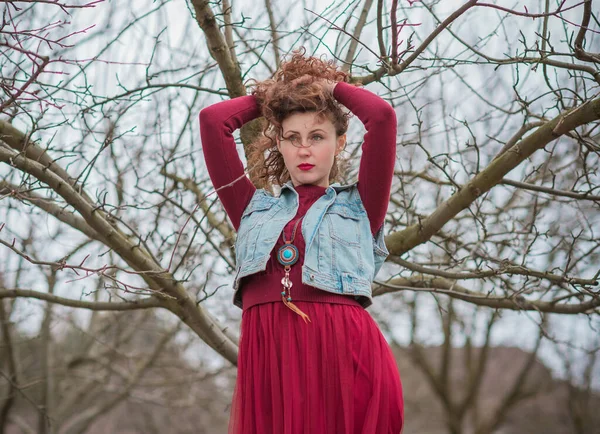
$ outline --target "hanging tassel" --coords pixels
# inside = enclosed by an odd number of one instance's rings
[[[301,317],[305,322],[306,323],[311,322],[310,318],[300,309],[294,304],[290,301],[287,300],[286,296],[282,295],[282,299],[284,304],[290,309],[294,312],[301,316]]]

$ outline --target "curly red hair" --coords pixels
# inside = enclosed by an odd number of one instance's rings
[[[273,184],[282,185],[290,179],[283,157],[277,150],[277,137],[281,137],[283,119],[296,112],[315,112],[321,120],[325,117],[333,123],[337,137],[347,132],[350,115],[323,85],[323,81],[350,82],[349,75],[338,69],[333,60],[326,61],[312,56],[306,56],[304,47],[293,51],[291,59],[282,63],[272,78],[254,84],[252,94],[256,97],[263,115],[263,130],[261,136],[251,145],[252,151],[248,158],[248,166],[257,171],[256,177],[264,187]],[[336,156],[329,178],[330,183],[338,179],[341,171]]]

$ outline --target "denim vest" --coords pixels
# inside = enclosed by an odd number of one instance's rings
[[[325,192],[308,210],[300,227],[306,245],[302,275],[302,283],[330,292],[357,297],[365,308],[372,304],[372,293],[371,284],[389,253],[384,243],[383,225],[374,238],[371,232],[369,220],[355,183],[343,186],[335,182],[327,188]],[[238,290],[241,278],[265,270],[272,251],[285,226],[297,214],[299,197],[290,180],[282,186],[280,196],[274,196],[263,189],[257,189],[242,215],[235,244],[236,272],[233,286],[234,290],[233,303],[242,309],[241,294]]]

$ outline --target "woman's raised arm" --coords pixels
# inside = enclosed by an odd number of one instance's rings
[[[384,222],[388,207],[396,157],[396,146],[397,124],[395,111],[391,105],[375,94],[365,89],[356,87],[344,82],[339,82],[335,87],[333,93],[334,97],[351,111],[364,125],[367,131],[364,137],[358,179],[358,189],[369,218],[372,234],[376,234]]]
[[[201,110],[199,116],[201,141],[205,160],[212,183],[236,231],[239,227],[242,214],[247,205],[250,201],[256,189],[252,183],[244,174],[244,168],[238,154],[233,136],[233,132],[247,122],[260,116],[260,110],[254,96],[243,96],[214,104]],[[233,185],[220,188],[229,184]]]

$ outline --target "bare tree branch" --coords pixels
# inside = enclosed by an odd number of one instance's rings
[[[463,300],[479,306],[485,306],[497,309],[526,310],[549,313],[571,314],[594,313],[600,305],[600,294],[596,293],[570,295],[570,297],[588,299],[579,303],[560,303],[556,301],[529,300],[520,294],[508,295],[504,297],[494,296],[472,291],[452,281],[442,278],[421,278],[417,277],[411,279],[399,278],[391,279],[387,282],[375,281],[373,296],[378,296],[388,293],[404,290],[419,292],[427,292],[443,294],[453,298]]]
[[[567,132],[596,120],[600,119],[600,99],[599,97],[558,116],[541,127],[490,163],[489,166],[472,179],[455,194],[446,201],[431,215],[418,225],[414,225],[400,232],[393,233],[386,236],[386,244],[391,254],[399,256],[425,242],[451,219],[499,182],[503,177],[536,151]]]

